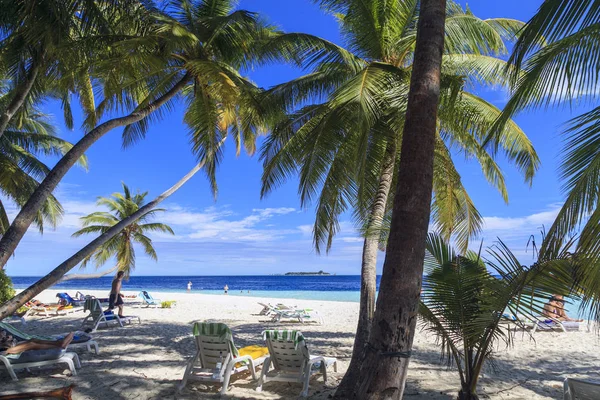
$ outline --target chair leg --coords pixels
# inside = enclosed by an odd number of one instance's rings
[[[327,366],[325,361],[324,360],[321,364],[321,368],[323,376],[324,382],[325,384],[327,381]]]
[[[13,381],[18,381],[18,379],[10,363],[6,358],[2,357],[0,357],[0,362],[1,360],[4,364],[10,376]]]
[[[303,388],[300,397],[306,397],[308,396],[309,386],[311,374],[311,364],[307,363],[307,364],[304,371],[303,384]]]
[[[262,386],[265,381],[265,377],[267,373],[269,370],[271,362],[270,357],[268,357],[264,362],[259,380],[257,386],[255,390],[258,392],[262,392]]]
[[[81,365],[80,360],[77,354],[78,353],[74,353],[74,355],[73,360],[76,367],[77,368],[81,368]]]
[[[76,371],[75,366],[72,360],[68,358],[65,358],[63,361],[67,364],[73,376],[77,376],[77,372]]]
[[[221,395],[223,395],[227,392],[231,376],[232,373],[234,368],[234,363],[232,366],[230,362],[230,364],[225,373],[222,388],[220,392]]]
[[[195,363],[200,353],[196,353],[189,361],[185,371],[182,380],[178,386],[177,389],[178,393],[181,393],[185,387],[187,383],[188,378],[191,374]]]

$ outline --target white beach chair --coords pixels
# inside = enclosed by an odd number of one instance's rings
[[[303,323],[310,321],[314,321],[320,324],[323,324],[323,319],[317,311],[312,309],[274,309],[271,313],[273,322],[281,322],[282,319],[291,319],[298,320],[298,322]]]
[[[590,382],[571,378],[567,378],[564,382],[564,395],[563,400],[593,400],[600,399],[600,383]]]
[[[189,361],[178,389],[180,393],[185,387],[188,380],[195,380],[205,382],[213,382],[222,383],[221,395],[227,392],[231,375],[250,370],[253,380],[257,380],[256,367],[264,363],[265,357],[254,359],[250,356],[240,356],[234,344],[232,332],[226,324],[218,323],[203,323],[195,322],[193,328],[193,334],[195,338],[197,350],[195,354]],[[221,368],[217,369],[217,363],[221,363]]]
[[[327,367],[333,365],[335,373],[337,370],[337,358],[315,356],[311,356],[302,333],[294,330],[267,330],[263,332],[263,337],[266,341],[269,351],[269,355],[265,361],[262,371],[256,390],[260,392],[264,383],[270,381],[295,382],[302,383],[303,387],[300,396],[304,397],[308,396],[309,382],[311,376],[317,373],[322,373],[326,383],[327,379]]]
[[[544,318],[535,322],[532,331],[533,334],[537,331],[552,330],[558,330],[563,332],[574,331],[579,331],[580,322],[572,321],[561,321],[553,318],[545,317],[541,317]]]
[[[19,330],[11,325],[1,322],[0,323],[0,331],[5,331],[19,342],[22,342],[37,339],[39,340],[52,341],[62,340],[68,333],[46,336],[29,334]],[[95,354],[99,354],[99,348],[98,344],[91,336],[84,332],[78,332],[74,332],[74,338],[67,347],[66,350],[81,347],[85,347],[88,352],[92,352],[93,347]]]
[[[101,323],[108,327],[110,323],[116,323],[123,327],[123,323],[130,323],[136,319],[141,323],[141,319],[137,316],[128,316],[120,317],[116,314],[105,314],[99,300],[95,298],[89,298],[85,300],[84,311],[89,311],[90,313],[86,316],[82,322],[81,327],[82,331],[87,326],[91,326],[92,328],[91,332],[95,332]]]
[[[63,352],[58,358],[48,359],[50,360],[21,362],[19,361],[20,355],[0,355],[0,366],[7,370],[13,381],[17,381],[18,379],[15,373],[15,370],[20,369],[25,369],[65,363],[75,377],[77,375],[76,368],[80,368],[81,366],[79,359],[76,353],[70,352]],[[24,354],[29,352],[25,352]]]
[[[263,307],[263,308],[259,313],[258,315],[263,315],[267,316],[272,313],[273,310],[277,308],[269,303],[267,304],[259,302],[257,303]]]

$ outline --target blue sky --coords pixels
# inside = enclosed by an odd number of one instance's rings
[[[237,159],[230,143],[218,174],[219,192],[216,202],[212,197],[206,180],[200,173],[163,205],[168,210],[160,219],[173,227],[177,236],[152,235],[159,258],[158,262],[151,261],[138,252],[136,275],[207,275],[270,274],[301,270],[323,270],[339,274],[359,274],[362,242],[354,230],[349,216],[342,221],[340,233],[329,255],[315,255],[311,240],[312,209],[300,209],[295,180],[291,180],[262,201],[259,196],[261,167],[257,157],[251,158],[243,154]],[[75,168],[68,173],[56,193],[67,212],[57,230],[47,229],[43,236],[31,229],[6,267],[10,276],[44,275],[93,238],[72,239],[70,235],[79,227],[79,217],[97,210],[94,199],[119,191],[122,180],[131,187],[150,192],[149,199],[172,185],[194,165],[186,130],[182,122],[182,105],[151,128],[145,140],[128,149],[121,149],[120,129],[110,133],[88,150],[89,172]],[[489,245],[500,236],[525,263],[531,261],[531,253],[524,252],[528,236],[537,233],[542,225],[551,223],[563,198],[558,180],[561,140],[559,133],[567,120],[583,111],[586,107],[560,107],[520,114],[516,120],[533,142],[543,164],[530,189],[510,165],[502,162],[509,190],[510,204],[506,205],[498,194],[483,178],[478,165],[468,160],[456,160],[466,187],[486,221],[483,239]],[[238,7],[259,12],[285,31],[308,32],[342,44],[334,17],[324,14],[308,0],[242,0]],[[481,18],[504,17],[528,20],[543,0],[507,0],[501,1],[475,0],[468,3],[471,10]],[[302,71],[287,66],[271,66],[247,73],[259,86],[268,87],[300,75]],[[62,123],[62,114],[57,104],[49,103],[43,108],[53,116],[63,138],[76,142],[84,132],[80,129],[68,131]],[[477,93],[502,108],[508,95],[503,90],[475,88]]]

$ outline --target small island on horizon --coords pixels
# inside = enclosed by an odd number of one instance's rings
[[[289,272],[285,273],[285,276],[327,276],[332,275],[329,273],[321,270],[317,272]]]

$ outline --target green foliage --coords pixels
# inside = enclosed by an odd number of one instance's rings
[[[511,75],[513,94],[490,136],[497,135],[508,119],[518,112],[529,108],[571,105],[588,105],[592,109],[570,120],[564,132],[564,145],[560,170],[566,199],[554,222],[540,251],[543,258],[549,258],[575,235],[579,235],[576,251],[580,260],[578,283],[583,287],[584,305],[594,304],[596,318],[600,318],[600,274],[597,266],[600,255],[600,214],[599,206],[600,190],[598,183],[600,176],[600,109],[597,104],[600,84],[599,68],[600,46],[600,2],[593,0],[574,1],[545,1],[522,31],[509,60],[515,68]]]
[[[476,399],[477,382],[484,364],[491,358],[499,343],[510,345],[512,338],[507,322],[525,329],[524,316],[539,316],[548,297],[554,293],[568,293],[572,285],[572,271],[574,261],[567,252],[559,253],[555,259],[540,260],[529,268],[522,266],[517,259],[502,242],[488,250],[489,260],[483,261],[477,253],[469,252],[462,257],[438,234],[429,234],[427,241],[427,253],[425,261],[425,271],[419,311],[423,328],[438,337],[443,356],[457,366],[461,384],[459,399]],[[517,317],[516,321],[506,318],[505,312]]]
[[[266,140],[262,152],[264,167],[262,195],[266,195],[291,176],[298,173],[300,199],[304,208],[315,203],[316,209],[313,237],[316,249],[329,248],[339,228],[338,217],[345,212],[352,211],[364,235],[378,235],[385,241],[395,186],[388,197],[386,216],[383,221],[374,221],[371,216],[382,172],[390,160],[398,162],[415,44],[419,1],[399,1],[317,0],[320,6],[337,16],[347,49],[310,35],[283,34],[268,42],[266,54],[271,58],[296,63],[302,59],[308,74],[270,89],[265,96],[265,108],[288,111]],[[443,58],[441,100],[438,117],[439,133],[435,162],[433,221],[446,238],[453,237],[463,250],[467,247],[470,239],[481,231],[482,220],[461,181],[450,154],[461,154],[478,161],[487,180],[508,200],[503,173],[495,161],[496,151],[485,146],[488,131],[501,114],[500,109],[467,91],[476,85],[508,85],[510,68],[499,56],[507,52],[505,41],[514,40],[523,22],[505,19],[480,19],[451,0],[448,4],[445,51]],[[515,123],[510,121],[493,142],[522,173],[526,181],[530,182],[539,165],[539,159],[529,139]]]
[[[11,279],[7,276],[4,270],[0,270],[0,305],[14,297],[15,293],[16,293],[13,287]]]
[[[176,301],[168,300],[166,301],[162,301],[161,304],[161,308],[172,308],[172,306],[176,305],[177,302]]]
[[[158,213],[166,210],[155,208],[147,212],[136,221],[125,228],[118,234],[97,249],[82,261],[81,267],[85,268],[89,262],[93,260],[97,269],[105,264],[109,259],[116,258],[118,270],[125,271],[125,278],[129,278],[131,272],[135,267],[135,251],[134,244],[141,245],[146,255],[157,261],[157,255],[151,240],[146,234],[150,232],[160,232],[174,234],[173,230],[166,224],[151,221]],[[87,234],[102,234],[120,221],[128,217],[143,207],[147,192],[132,194],[128,186],[122,183],[123,193],[113,193],[112,198],[99,197],[96,204],[108,208],[109,212],[95,212],[81,218],[83,228],[71,235],[77,237]]]

